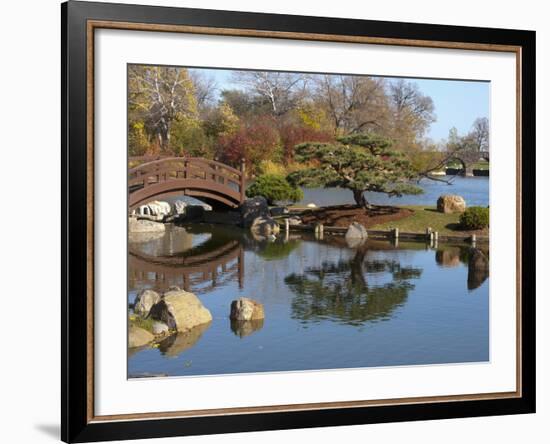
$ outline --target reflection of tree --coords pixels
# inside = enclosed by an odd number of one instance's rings
[[[258,255],[262,257],[266,260],[277,260],[286,258],[300,243],[299,241],[295,240],[291,240],[287,242],[284,242],[278,239],[277,241],[273,242],[265,242],[262,247],[257,253]]]
[[[350,260],[345,260],[334,263],[324,263],[318,268],[308,268],[304,274],[291,274],[285,278],[285,282],[296,295],[291,305],[293,318],[308,322],[318,322],[325,319],[357,326],[369,321],[388,319],[394,310],[405,303],[408,293],[415,286],[408,281],[417,278],[423,273],[421,269],[410,267],[402,267],[399,262],[387,260],[365,260],[366,248],[357,251],[354,257]],[[386,274],[391,277],[392,282],[380,285],[368,285],[366,274]]]

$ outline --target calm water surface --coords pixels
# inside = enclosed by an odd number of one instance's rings
[[[178,376],[402,365],[475,362],[489,360],[489,276],[468,271],[468,248],[443,244],[435,250],[420,243],[402,243],[396,246],[387,241],[370,241],[358,248],[349,248],[342,237],[327,237],[323,240],[291,235],[288,239],[283,235],[273,242],[257,240],[247,231],[226,227],[195,224],[184,227],[171,227],[165,234],[131,239],[129,267],[129,305],[141,288],[151,288],[161,291],[173,284],[194,292],[212,313],[214,319],[210,324],[167,339],[157,347],[129,351],[128,376]],[[236,324],[229,320],[230,302],[241,296],[252,298],[264,304],[266,318],[263,322]]]
[[[443,194],[458,194],[464,198],[468,206],[489,206],[489,177],[476,177],[446,176],[445,180],[453,179],[451,185],[441,182],[429,180],[422,180],[419,185],[425,192],[420,195],[411,195],[399,197],[390,197],[381,193],[366,193],[367,198],[372,204],[386,205],[426,205],[435,206],[439,196]],[[309,203],[314,203],[319,206],[335,205],[354,202],[351,190],[336,188],[329,189],[303,189],[304,193],[304,199],[298,204],[305,205]]]

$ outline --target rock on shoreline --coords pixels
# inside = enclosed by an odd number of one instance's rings
[[[187,331],[199,325],[208,323],[212,320],[212,316],[209,310],[205,308],[197,296],[191,293],[181,290],[172,290],[165,293],[159,302],[152,307],[150,311],[150,316],[154,319],[162,322],[172,329],[182,332]]]

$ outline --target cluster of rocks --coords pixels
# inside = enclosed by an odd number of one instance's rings
[[[209,326],[212,320],[212,315],[196,295],[174,286],[161,295],[154,290],[146,289],[139,292],[136,297],[133,308],[134,316],[130,323],[128,335],[128,348],[142,347],[157,341],[161,341],[161,345],[168,336],[177,335],[177,340],[173,338],[169,343],[172,348],[174,340],[178,342],[178,350],[186,344],[194,343]],[[231,302],[230,317],[232,330],[241,337],[250,334],[263,326],[264,309],[262,304],[251,299],[242,297]]]
[[[134,303],[134,315],[144,320],[152,319],[151,327],[147,329],[131,323],[129,330],[128,344],[130,348],[143,346],[159,338],[172,333],[187,332],[194,328],[212,322],[212,316],[210,312],[193,293],[187,292],[177,287],[171,287],[168,291],[161,295],[155,291],[147,289],[139,292]]]
[[[285,207],[269,207],[265,198],[261,197],[247,198],[237,210],[220,212],[214,211],[211,206],[203,203],[199,204],[178,200],[171,204],[160,201],[152,201],[135,209],[129,217],[129,230],[130,234],[139,233],[161,233],[165,231],[163,223],[178,222],[202,222],[235,225],[250,229],[254,235],[264,239],[272,238],[279,234],[279,225],[274,217],[283,217],[288,219],[290,225],[297,225],[303,223],[298,216],[289,216],[289,210]]]
[[[254,236],[258,240],[273,239],[279,234],[280,230],[279,223],[272,217],[288,213],[288,209],[277,207],[274,211],[270,210],[267,202],[264,197],[259,196],[248,199],[243,203],[239,209],[240,213],[240,225],[244,228],[249,228]]]
[[[173,222],[182,219],[187,219],[192,220],[201,218],[205,212],[212,211],[212,206],[198,201],[191,201],[177,200],[171,204],[167,202],[155,200],[140,206],[132,211],[131,216],[138,220],[144,220],[156,222]]]

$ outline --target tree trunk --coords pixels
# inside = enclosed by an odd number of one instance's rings
[[[354,188],[353,192],[353,196],[356,203],[359,207],[370,208],[370,205],[366,198],[364,194],[364,190],[355,190]]]

